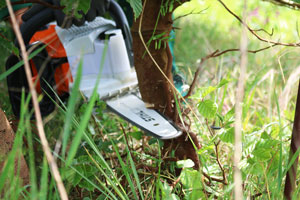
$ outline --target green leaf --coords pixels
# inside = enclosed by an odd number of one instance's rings
[[[90,8],[90,1],[92,0],[79,0],[78,3],[78,8],[86,14]]]
[[[108,198],[104,197],[106,196],[102,194],[98,196],[96,200],[104,200]]]
[[[142,138],[143,133],[140,131],[136,131],[134,132],[130,132],[129,135],[130,135],[137,140],[141,140]]]
[[[132,8],[134,13],[135,19],[137,19],[141,13],[143,8],[142,1],[140,0],[127,0],[127,1],[130,5]]]
[[[93,191],[95,188],[92,184],[87,181],[83,179],[84,180],[80,181],[79,186],[82,188],[84,188],[88,190],[89,191]]]
[[[263,174],[264,170],[261,163],[260,163],[256,161],[252,166],[251,164],[250,173],[255,175],[259,175]]]
[[[267,160],[271,158],[271,154],[270,151],[269,151],[265,149],[259,148],[257,148],[253,151],[253,155],[257,158],[259,158],[259,160],[263,161]]]
[[[183,169],[180,175],[180,180],[184,187],[185,188],[199,188],[202,186],[199,184],[201,181],[201,175],[198,171],[191,169],[186,169],[188,168],[184,169]]]
[[[203,87],[198,89],[196,92],[191,98],[199,99],[201,100],[203,99],[209,94],[216,90],[218,88],[211,86],[207,86],[209,87]]]
[[[0,9],[5,8],[6,7],[6,3],[5,0],[1,0],[0,3]]]
[[[201,101],[198,105],[198,109],[201,115],[206,118],[214,118],[216,114],[217,110],[217,104],[214,102],[210,100],[203,100],[205,101]]]
[[[149,146],[150,145],[157,143],[159,141],[155,138],[151,138],[148,142]]]
[[[180,198],[176,195],[172,193],[172,189],[165,181],[163,185],[160,181],[160,186],[162,193],[162,200],[179,200]]]
[[[188,160],[180,160],[176,162],[178,168],[190,168],[194,167],[195,164],[194,163],[191,159],[186,159]]]
[[[3,62],[11,53],[13,53],[17,55],[19,54],[18,48],[15,47],[14,42],[7,39],[8,38],[2,38],[4,37],[0,36],[0,52],[1,56],[0,60]],[[0,33],[1,32],[4,30],[0,29]]]
[[[227,84],[232,80],[229,79],[222,79],[218,85],[217,84],[217,88],[221,88],[223,86]]]
[[[78,11],[81,11],[86,14],[87,12],[90,8],[90,1],[92,0],[61,0],[60,2],[61,6],[65,6],[64,11],[63,9],[64,13],[65,13],[69,15],[74,14],[75,17],[77,18],[81,18],[81,13],[80,15]]]
[[[224,130],[220,131],[220,136],[219,134],[220,139],[224,142],[233,144],[234,142],[234,128],[232,127],[226,130],[222,129]]]

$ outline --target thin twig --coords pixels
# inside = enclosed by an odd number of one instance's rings
[[[251,200],[252,198],[253,200],[257,198],[258,197],[262,196],[263,193],[258,193],[256,194],[251,196]]]
[[[223,181],[225,180],[220,178],[209,176],[208,174],[204,172],[202,172],[203,174],[207,179],[221,183],[225,185],[226,185],[228,184]]]
[[[272,44],[280,45],[283,46],[300,47],[300,43],[286,43],[278,42],[266,39],[257,34],[254,29],[250,28],[248,24],[244,21],[226,6],[226,5],[222,0],[218,0],[227,11],[237,19],[240,23],[246,27],[248,31],[252,34],[258,39],[261,41],[266,42]]]
[[[260,32],[260,31],[265,33],[269,35],[269,36],[273,36],[274,30],[274,28],[272,28],[272,32],[270,33],[264,29],[260,28],[261,29],[254,29],[252,30],[256,32]]]
[[[45,133],[42,120],[41,114],[36,91],[33,83],[32,78],[31,72],[25,45],[18,25],[12,7],[10,0],[6,0],[6,2],[12,22],[12,25],[18,41],[20,46],[22,56],[24,61],[25,71],[30,91],[35,112],[35,115],[38,132],[44,152],[48,161],[51,170],[57,185],[60,196],[62,200],[67,200],[68,198],[67,193],[63,184],[57,165],[53,156],[51,153],[50,149]]]
[[[202,12],[207,10],[208,8],[208,7],[200,11],[196,12],[195,13],[193,9],[191,12],[190,12],[186,14],[176,17],[173,21],[173,22],[181,18],[191,15],[195,15],[202,14]]]
[[[221,169],[223,178],[223,184],[226,185],[228,184],[225,171],[221,163],[219,158],[218,147],[220,143],[215,143],[216,160],[218,164],[220,169]]]
[[[233,49],[229,49],[221,51],[217,50],[210,54],[202,58],[196,71],[192,82],[189,89],[188,93],[184,96],[184,99],[186,99],[191,96],[192,93],[195,87],[197,82],[198,82],[198,78],[200,73],[203,69],[203,66],[204,64],[208,59],[218,57],[229,52],[239,52],[240,50],[239,48],[235,48]],[[268,46],[267,46],[260,49],[254,50],[247,50],[247,53],[252,53],[254,54],[268,49],[280,45],[278,44],[273,44]]]
[[[1,37],[7,41],[9,42],[13,42],[11,40],[1,33],[0,32],[0,37]]]
[[[277,5],[284,6],[290,8],[296,9],[300,9],[300,4],[295,2],[296,1],[284,0],[262,0],[264,1],[268,1]]]
[[[172,188],[174,188],[180,180],[180,175],[171,185]]]

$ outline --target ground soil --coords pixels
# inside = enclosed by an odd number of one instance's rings
[[[8,121],[4,112],[3,112],[0,107],[0,138],[1,136],[0,143],[0,171],[2,174],[2,170],[5,164],[6,159],[9,153],[12,148],[14,140],[14,132],[10,125],[9,121]],[[19,167],[20,169],[20,177],[22,180],[23,185],[25,185],[29,183],[29,173],[28,168],[26,162],[22,153],[19,153],[19,154],[15,160],[15,172]],[[17,166],[19,162],[20,166]]]

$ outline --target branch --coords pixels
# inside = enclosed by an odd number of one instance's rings
[[[190,88],[188,92],[184,97],[184,99],[186,99],[191,96],[192,93],[195,87],[198,80],[198,77],[203,68],[202,68],[204,64],[208,59],[218,57],[229,52],[237,52],[241,50],[238,48],[234,48],[236,49],[229,49],[219,52],[221,51],[217,50],[210,54],[202,58],[197,69],[195,73],[194,78],[190,86]],[[254,54],[268,49],[280,45],[278,44],[273,44],[268,46],[267,46],[260,49],[254,50],[247,50],[247,53],[252,53]]]
[[[216,158],[216,160],[218,164],[220,169],[221,169],[222,173],[223,180],[223,184],[226,185],[228,184],[225,171],[219,159],[218,146],[220,143],[215,143]]]
[[[221,163],[219,158],[219,154],[218,147],[220,143],[220,139],[218,142],[214,142],[215,149],[216,159],[218,165],[222,173],[222,178],[223,176],[222,182],[224,185],[228,185],[228,184],[225,171]],[[215,131],[212,129],[211,128],[208,123],[208,121],[206,118],[206,125],[212,137],[216,136],[215,135]]]
[[[283,0],[262,0],[264,1],[268,1],[270,2],[278,5],[287,7],[295,9],[300,9],[300,5],[299,3]]]
[[[193,12],[195,11],[193,10],[190,12],[186,14],[179,16],[174,19],[173,18],[173,22],[181,18],[191,15],[202,14],[202,12],[207,10],[208,8],[208,7],[204,9],[197,12]]]
[[[6,36],[1,33],[0,32],[0,37],[1,37],[5,40],[9,42],[13,42],[11,40],[6,37]]]
[[[260,32],[264,32],[270,36],[273,36],[274,30],[274,28],[272,28],[272,32],[270,33],[267,31],[261,28],[262,29],[253,29],[253,31],[257,32],[262,31]]]
[[[51,153],[50,149],[49,144],[45,135],[40,109],[38,101],[37,94],[32,78],[31,71],[25,45],[18,25],[14,13],[10,0],[6,0],[6,2],[10,16],[11,16],[12,24],[15,33],[19,44],[20,46],[21,52],[24,62],[24,66],[27,79],[31,95],[32,95],[32,100],[34,109],[38,132],[44,152],[48,162],[54,178],[56,182],[60,196],[62,200],[67,200],[68,198],[67,193],[64,186],[59,172],[58,167],[52,154]]]
[[[225,185],[227,185],[227,183],[225,183],[223,179],[218,178],[209,176],[207,173],[203,172],[202,172],[205,177],[210,180],[222,183]]]
[[[57,9],[61,10],[65,8],[65,6],[61,6],[53,5],[45,1],[37,0],[21,0],[19,1],[11,2],[11,5],[16,5],[30,3],[35,3],[43,5],[46,7],[52,8],[53,9]]]
[[[237,19],[240,23],[246,27],[248,31],[254,35],[255,37],[261,41],[266,42],[272,44],[280,45],[284,46],[299,47],[300,47],[300,43],[283,43],[270,40],[264,38],[257,34],[255,30],[249,27],[249,25],[245,22],[238,16],[232,11],[228,8],[222,0],[218,0],[227,11]]]

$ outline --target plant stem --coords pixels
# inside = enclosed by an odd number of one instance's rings
[[[35,112],[35,115],[38,132],[44,152],[46,156],[53,175],[55,180],[62,200],[67,200],[68,198],[67,193],[63,184],[57,165],[53,156],[51,153],[50,149],[45,133],[42,120],[41,114],[36,91],[33,83],[32,78],[31,72],[25,45],[15,16],[12,7],[10,0],[6,0],[7,7],[9,11],[11,18],[13,28],[20,46],[21,52],[24,62],[25,71],[30,91],[32,95],[32,100]]]
[[[242,177],[239,164],[241,160],[242,154],[242,111],[243,109],[242,104],[244,96],[244,91],[245,77],[247,66],[248,59],[247,54],[247,45],[248,41],[247,34],[247,29],[243,25],[242,30],[240,48],[241,56],[240,73],[238,81],[238,86],[236,92],[235,116],[235,132],[234,155],[234,191],[235,199],[243,199]],[[244,2],[244,14],[246,14],[246,5],[247,7],[246,0]],[[245,15],[244,18],[245,20]]]

